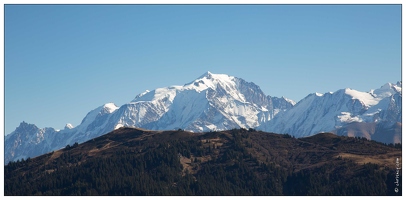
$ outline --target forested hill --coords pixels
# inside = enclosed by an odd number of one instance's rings
[[[401,146],[386,145],[361,138],[352,138],[325,133],[310,137],[297,139],[290,136],[243,129],[198,134],[184,131],[152,131],[129,128],[121,128],[82,144],[76,144],[54,152],[34,158],[10,163],[5,168],[5,195],[401,195],[401,176],[396,174],[397,162],[401,164]]]

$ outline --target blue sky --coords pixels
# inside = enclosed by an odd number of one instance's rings
[[[401,81],[401,5],[174,5],[5,5],[5,134],[11,133],[22,121],[35,124],[40,128],[47,127],[62,129],[67,122],[77,126],[89,111],[108,102],[113,102],[119,106],[129,102],[139,93],[157,88],[188,83],[208,71],[236,76],[259,85],[265,94],[279,97],[283,96],[298,101],[313,92],[325,93],[347,87],[363,91],[378,88],[387,82]]]

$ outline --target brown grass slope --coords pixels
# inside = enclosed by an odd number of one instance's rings
[[[88,162],[106,159],[121,155],[120,151],[141,157],[148,153],[161,148],[170,149],[172,145],[177,145],[176,150],[182,169],[180,173],[182,177],[192,176],[194,181],[201,180],[204,173],[210,168],[231,170],[242,164],[250,169],[256,179],[265,181],[274,178],[270,171],[281,171],[283,175],[277,175],[285,178],[279,181],[280,186],[277,193],[271,194],[304,195],[331,194],[326,192],[328,188],[313,193],[312,188],[304,191],[292,191],[284,189],[285,185],[294,184],[289,177],[304,176],[322,171],[325,175],[334,178],[336,174],[349,180],[363,171],[367,163],[376,164],[386,175],[396,169],[396,159],[401,159],[401,149],[364,139],[339,136],[329,133],[322,133],[310,137],[297,139],[287,135],[268,133],[254,130],[236,129],[218,132],[194,133],[180,130],[176,131],[154,131],[132,128],[121,128],[107,134],[81,144],[77,144],[23,162],[13,163],[6,166],[5,179],[8,185],[23,177],[29,182],[45,180],[48,174],[59,173],[58,170],[79,168]],[[328,180],[332,183],[340,185],[336,181]],[[193,147],[187,144],[198,144]],[[341,169],[340,166],[346,166],[346,169]],[[5,194],[11,195],[6,189]],[[337,194],[341,194],[338,190]]]

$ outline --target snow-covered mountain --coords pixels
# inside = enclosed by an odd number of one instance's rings
[[[22,122],[13,132],[5,137],[5,164],[12,160],[17,160],[28,157],[33,154],[31,153],[36,151],[35,155],[40,155],[49,152],[49,148],[48,148],[54,139],[56,130],[52,128],[43,128],[41,129],[32,124],[27,124],[26,122]]]
[[[93,110],[88,113],[79,126],[75,127],[68,123],[63,130],[56,130],[53,128],[38,128],[36,125],[23,122],[10,134],[5,136],[5,163],[11,161],[29,157],[33,157],[62,148],[69,144],[71,145],[76,142],[81,143],[111,131],[104,124],[100,125],[99,123],[104,123],[117,108],[113,103],[108,103]]]
[[[291,109],[277,116],[272,120],[261,125],[258,129],[279,133],[288,133],[297,137],[301,137],[310,136],[322,132],[334,132],[341,135],[356,136],[365,137],[369,139],[375,139],[379,141],[389,143],[396,142],[400,142],[401,135],[399,128],[396,124],[401,123],[401,101],[402,97],[401,86],[401,81],[396,84],[387,83],[380,88],[369,92],[361,92],[348,88],[339,90],[333,93],[332,92],[323,94],[315,93],[309,95],[300,101]]]
[[[5,137],[5,163],[22,158],[33,157],[71,145],[76,142],[81,143],[104,134],[121,127],[137,127],[154,130],[164,130],[183,129],[196,132],[237,128],[254,128],[265,131],[279,133],[288,133],[297,137],[304,137],[316,134],[320,132],[333,132],[339,135],[360,136],[387,143],[392,142],[401,142],[401,103],[402,97],[401,82],[394,84],[388,83],[378,89],[367,92],[361,92],[348,88],[324,94],[316,93],[309,95],[297,103],[284,97],[280,98],[265,95],[257,85],[239,78],[222,74],[214,74],[207,72],[195,80],[182,86],[174,86],[156,89],[152,91],[146,91],[136,96],[132,101],[119,107],[112,103],[108,103],[89,112],[78,126],[74,127],[68,123],[63,130],[56,130],[52,128],[39,128],[34,125],[23,122],[10,134]]]
[[[151,91],[147,91],[139,95],[132,101],[128,104],[122,106],[113,116],[114,120],[118,122],[115,128],[122,126],[134,126],[141,127],[153,130],[160,130],[185,129],[191,131],[197,132],[213,130],[221,130],[239,127],[249,128],[257,126],[272,119],[279,111],[291,108],[295,104],[291,100],[267,96],[262,92],[258,86],[253,83],[248,83],[242,79],[222,74],[213,74],[208,72],[197,79],[183,86],[176,86],[161,88]]]
[[[295,102],[284,97],[280,98],[265,95],[258,86],[251,82],[247,82],[239,78],[222,74],[214,74],[207,72],[195,80],[182,86],[174,86],[156,89],[152,91],[147,91],[138,95],[130,102],[119,107],[110,102],[89,112],[77,127],[67,124],[64,129],[59,131],[52,128],[40,129],[33,124],[21,123],[19,127],[5,138],[5,158],[6,163],[17,159],[37,156],[64,147],[68,144],[81,143],[121,127],[139,127],[154,130],[160,130],[183,129],[196,132],[237,128],[253,128],[270,121],[278,114],[293,107]]]

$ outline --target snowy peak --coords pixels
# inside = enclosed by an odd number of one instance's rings
[[[308,136],[323,132],[330,132],[353,123],[371,123],[383,125],[390,127],[394,124],[401,121],[401,81],[396,84],[388,83],[380,88],[369,92],[362,92],[349,88],[341,89],[336,91],[323,94],[317,93],[310,94],[299,102],[292,108],[278,116],[262,126],[260,128],[266,131],[281,133],[288,133],[300,137]]]
[[[233,79],[235,77],[231,76],[230,76],[226,74],[216,74],[212,73],[209,71],[208,71],[198,78],[199,79],[204,79],[216,81],[229,81]]]
[[[89,125],[93,122],[98,118],[103,116],[108,115],[115,112],[119,108],[113,103],[107,103],[89,112],[78,127],[79,131],[85,131]]]
[[[109,114],[112,113],[118,109],[120,107],[118,107],[113,103],[107,103],[99,107],[92,111],[93,113],[97,113],[99,115]]]
[[[207,71],[207,72],[198,77],[197,79],[208,78],[208,79],[212,78],[212,73],[209,71]]]
[[[374,90],[371,91],[372,94],[377,97],[382,98],[388,97],[392,95],[397,93],[401,93],[402,85],[401,81],[399,81],[395,84],[391,83],[386,83],[385,85],[381,86],[381,88]]]
[[[74,127],[72,124],[68,123],[67,123],[64,128],[65,129],[73,129]]]
[[[315,94],[314,92],[315,95],[320,97],[324,95],[321,93],[316,92]]]
[[[193,81],[186,84],[182,86],[173,86],[161,88],[156,89],[152,91],[146,91],[136,96],[131,102],[134,103],[146,101],[160,101],[164,100],[166,102],[172,102],[175,97],[176,97],[177,93],[182,92],[186,90],[193,90],[199,93],[208,90],[208,89],[217,90],[220,88],[228,92],[236,98],[241,99],[239,100],[244,101],[244,98],[240,95],[236,94],[235,90],[238,90],[237,78],[224,74],[214,74],[208,71]]]
[[[103,106],[103,111],[107,113],[112,113],[118,109],[120,107],[118,107],[113,103],[108,103],[104,105]]]
[[[147,90],[146,91],[142,93],[137,95],[134,99],[134,100],[138,99],[147,94],[151,91]]]
[[[379,89],[371,90],[368,92],[362,92],[354,89],[348,88],[337,90],[336,92],[332,92],[324,93],[324,94],[316,92],[309,95],[303,99],[302,100],[312,97],[317,97],[322,98],[327,96],[325,95],[333,95],[337,98],[345,97],[341,95],[344,95],[349,97],[353,100],[357,100],[360,102],[367,108],[377,105],[382,99],[389,97],[397,93],[401,93],[401,82],[397,82],[397,84],[389,83],[387,83],[380,87]]]
[[[396,84],[396,85],[401,91],[402,85],[402,81],[398,81]]]
[[[197,80],[200,79],[207,78],[208,79],[212,79],[213,77],[213,75],[216,76],[219,74],[215,74],[211,73],[210,71],[208,71],[197,78]]]
[[[292,100],[266,96],[261,90],[260,87],[251,82],[246,82],[245,80],[224,74],[216,74],[207,72],[192,81],[182,86],[175,86],[160,88],[137,95],[134,100],[130,103],[126,109],[122,111],[126,117],[120,117],[118,124],[126,126],[142,127],[154,130],[163,130],[180,128],[191,131],[195,131],[220,130],[243,127],[255,127],[262,123],[271,120],[276,114],[292,107],[294,103]]]
[[[387,83],[382,86],[378,89],[372,90],[369,92],[361,92],[353,89],[347,88],[344,90],[346,94],[352,97],[352,99],[356,99],[362,102],[365,106],[369,107],[377,105],[382,99],[389,97],[397,93],[401,93],[401,83],[400,81],[396,83],[398,84],[388,83]]]
[[[24,121],[22,122],[21,122],[19,126],[18,125],[17,130],[20,129],[24,129],[28,127],[33,127],[31,126],[36,127],[34,124],[29,124]]]
[[[362,92],[348,88],[347,88],[344,90],[345,94],[346,94],[352,97],[352,99],[356,99],[360,101],[366,106],[369,107],[378,104],[381,99],[379,98],[374,97],[371,93],[366,92]]]
[[[12,134],[17,133],[21,133],[37,131],[39,129],[36,125],[32,124],[29,124],[24,121],[23,122],[22,121],[18,127],[17,127],[15,131],[14,131],[10,134],[5,137],[10,137]]]
[[[224,74],[214,74],[208,71],[201,76],[195,80],[189,83],[184,85],[184,89],[191,89],[195,90],[199,92],[203,91],[209,88],[214,89],[216,89],[219,85],[230,90],[232,89],[236,89],[235,77]]]

